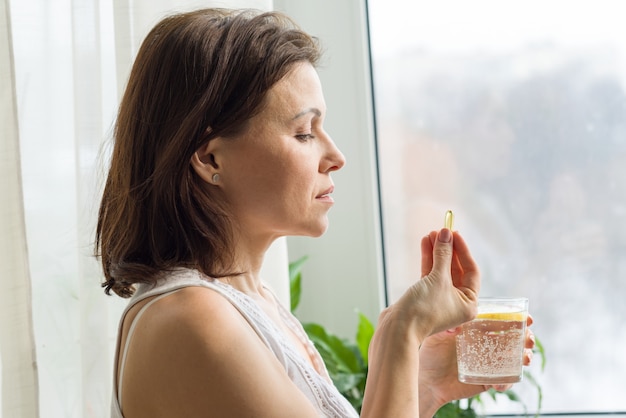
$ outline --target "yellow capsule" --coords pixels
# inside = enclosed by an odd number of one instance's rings
[[[445,215],[445,219],[444,224],[445,228],[447,228],[451,230],[453,229],[454,219],[454,215],[452,211],[450,210],[448,210]]]

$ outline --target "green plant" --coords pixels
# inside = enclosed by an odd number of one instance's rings
[[[374,331],[374,326],[364,314],[358,312],[359,322],[354,342],[340,338],[327,331],[322,325],[315,323],[302,323],[305,331],[318,350],[324,362],[334,384],[342,395],[348,400],[357,411],[361,409],[368,368],[368,347]],[[294,314],[300,300],[301,290],[301,267],[306,260],[306,256],[289,264],[291,303],[291,309]]]
[[[366,316],[358,311],[359,319],[358,326],[354,342],[336,336],[326,330],[322,325],[315,323],[302,323],[305,331],[320,353],[331,378],[341,394],[360,412],[362,403],[368,368],[368,348],[374,332],[374,326]],[[480,417],[475,406],[483,406],[485,397],[489,397],[495,401],[504,397],[510,400],[521,404],[527,416],[528,414],[526,405],[513,389],[501,392],[492,389],[481,394],[465,400],[459,400],[448,403],[437,411],[434,418],[471,418]],[[293,314],[300,303],[302,278],[301,272],[302,266],[308,257],[305,256],[289,264],[291,310]],[[542,388],[530,371],[524,371],[524,380],[536,389],[538,399],[536,417],[541,409],[543,397]],[[545,349],[537,337],[534,352],[538,354],[541,360],[540,368],[543,373],[546,362]]]

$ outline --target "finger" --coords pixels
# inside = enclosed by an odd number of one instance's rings
[[[478,295],[480,288],[480,274],[479,269],[470,252],[466,243],[459,233],[455,231],[453,235],[454,235],[453,247],[460,267],[463,270],[461,287],[467,288]]]
[[[513,387],[511,386],[513,385],[507,384],[508,385],[502,384],[500,385],[492,385],[491,387],[495,390],[499,392],[503,392]]]
[[[465,241],[459,233],[456,230],[453,234],[454,238],[454,244],[453,242],[454,249],[457,254],[460,266],[466,271],[478,271],[478,267],[475,261],[471,255],[470,251]]]
[[[433,263],[433,242],[430,236],[426,236],[422,238],[421,245],[421,255],[422,259],[421,264],[421,277],[428,275],[432,269]]]
[[[525,348],[531,349],[534,348],[536,343],[534,334],[531,329],[526,328]]]
[[[437,235],[433,250],[433,263],[432,272],[436,273],[438,277],[450,277],[451,266],[453,250],[453,234],[448,228],[442,228]]]
[[[438,231],[431,231],[428,236],[430,240],[432,248],[433,246],[433,249],[437,238]]]
[[[527,317],[527,326],[531,326],[534,322],[534,320],[530,314]]]
[[[445,331],[443,331],[447,334],[452,335],[456,335],[461,332],[461,328],[460,326],[458,327],[452,328]]]
[[[451,267],[452,277],[454,286],[458,288],[463,286],[464,272],[458,257],[457,253],[453,251],[453,255]]]
[[[531,364],[534,354],[535,353],[531,350],[533,349],[524,349],[523,358],[523,364],[524,366],[528,366]]]

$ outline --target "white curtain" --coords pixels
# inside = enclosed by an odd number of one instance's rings
[[[0,293],[0,404],[3,417],[108,417],[111,390],[112,363],[119,316],[127,301],[114,297],[105,297],[100,287],[101,271],[92,253],[98,198],[105,171],[116,107],[135,53],[147,30],[165,13],[199,7],[249,7],[266,10],[272,7],[271,0],[244,1],[106,0],[0,0],[0,275],[2,286]],[[272,249],[264,267],[265,276],[284,302],[288,303],[286,242],[282,239]]]
[[[0,368],[2,379],[2,388],[0,404],[3,416],[36,416],[37,412],[36,375],[34,365],[34,350],[30,303],[30,281],[28,268],[22,199],[20,184],[20,158],[16,105],[13,80],[13,61],[11,51],[11,39],[8,3],[4,0],[0,5],[0,124],[2,130],[0,142],[0,240],[0,281],[2,288],[0,292]]]

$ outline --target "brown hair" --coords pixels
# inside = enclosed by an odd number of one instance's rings
[[[106,281],[103,285],[107,294],[112,290],[121,297],[131,297],[136,283],[153,283],[159,272],[178,267],[193,267],[212,277],[225,276],[232,265],[232,227],[227,205],[211,187],[207,187],[191,167],[190,159],[197,150],[215,137],[231,137],[244,129],[248,120],[260,111],[267,91],[290,71],[295,63],[305,61],[316,64],[320,54],[317,43],[285,16],[274,12],[263,13],[217,9],[207,9],[170,16],[158,23],[146,37],[137,55],[119,110],[114,132],[114,146],[109,170],[99,211],[95,247],[102,264]]]

